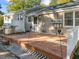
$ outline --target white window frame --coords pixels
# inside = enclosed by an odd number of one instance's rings
[[[63,13],[63,26],[66,27],[74,27],[75,25],[75,11],[67,11],[69,12],[73,12],[73,25],[69,26],[71,25],[67,26],[69,25],[65,25],[65,14],[66,12]]]
[[[37,24],[34,25],[37,25],[38,23],[38,17],[36,15],[37,19]],[[34,18],[33,21],[34,23]]]
[[[27,18],[27,22],[30,23],[32,23],[33,22],[31,16],[30,16],[28,17]],[[30,19],[28,18],[30,17]],[[28,21],[30,20],[30,22]]]
[[[77,11],[75,11],[75,21],[76,21],[76,13]],[[79,25],[77,25],[75,24],[76,27],[79,27]],[[79,11],[78,11],[78,12],[79,12]],[[76,22],[75,22],[75,23],[76,23]]]

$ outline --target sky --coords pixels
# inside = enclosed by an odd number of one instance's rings
[[[9,0],[0,0],[0,3],[2,7],[0,10],[5,13],[7,13],[7,5],[8,5],[8,2]],[[50,0],[41,0],[43,4],[43,3],[45,4],[48,5],[49,2],[50,2]],[[45,3],[44,2],[45,2]]]
[[[41,0],[42,2],[40,3],[46,4],[44,5],[48,6],[51,0]]]
[[[0,0],[0,3],[2,7],[0,10],[5,13],[7,13],[7,10],[8,0]]]

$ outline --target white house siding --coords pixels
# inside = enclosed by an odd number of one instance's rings
[[[79,10],[79,6],[69,7],[68,8],[61,8],[61,9],[57,9],[56,12],[58,12],[58,15],[60,15],[60,17],[58,18],[55,16],[56,14],[55,13],[50,13],[48,14],[48,13],[46,13],[47,14],[41,15],[41,16],[38,16],[37,12],[36,14],[30,13],[38,17],[38,23],[37,26],[35,26],[37,29],[34,30],[38,32],[53,33],[55,32],[55,28],[54,25],[52,24],[53,22],[52,20],[61,20],[62,23],[64,28],[63,31],[66,32],[68,30],[72,29],[73,26],[67,26],[65,25],[65,21],[64,21],[64,14],[66,12],[76,11],[77,10],[78,11]],[[29,24],[32,24],[32,26],[35,25],[33,23],[30,23],[27,21],[27,25],[26,25],[28,30],[31,30],[29,29]],[[42,14],[42,13],[39,13],[39,14]],[[32,16],[32,15],[29,15]],[[55,14],[55,15],[54,15]],[[74,18],[74,17],[73,17]],[[33,19],[32,19],[33,20]],[[74,20],[73,20],[74,21]],[[33,21],[32,21],[33,22]],[[33,29],[33,28],[32,28]]]
[[[72,18],[73,22],[73,24],[74,25],[70,26],[65,25],[65,18],[63,16],[63,27],[64,27],[66,31],[63,32],[65,32],[72,29],[75,25],[76,28],[75,23],[76,25],[75,20],[75,15],[76,13],[74,12],[78,11],[79,13],[79,5],[77,6],[66,8],[62,8],[63,15],[65,12],[73,12],[73,20]],[[79,24],[77,27],[79,28]],[[79,30],[78,28],[78,32],[79,33]],[[77,23],[79,22],[78,20]],[[79,36],[79,34],[78,33],[78,36]],[[65,15],[64,14],[64,16],[65,16]]]
[[[64,9],[62,9],[62,12],[66,13],[65,12],[73,12],[73,17],[72,17],[72,20],[73,20],[73,25],[72,26],[65,25],[65,21],[64,20],[65,20],[65,17],[63,17],[63,24],[65,29],[64,32],[66,34],[67,31],[70,34],[67,36],[68,37],[68,40],[67,40],[67,59],[69,59],[70,56],[72,52],[74,49],[79,39],[79,13],[78,12],[79,12],[79,5],[78,6],[70,7],[69,8],[64,8]],[[77,14],[77,21],[76,21],[76,18],[75,18]],[[75,11],[78,11],[76,14]],[[75,24],[78,24],[77,26]],[[78,27],[78,28],[75,27]],[[78,32],[77,29],[78,29]],[[77,37],[78,34],[78,37]],[[66,16],[64,15],[64,16]],[[77,13],[78,13],[78,14]],[[76,22],[75,21],[76,21]],[[75,31],[75,32],[74,32]]]
[[[63,23],[62,18],[63,17],[59,18],[55,17],[56,16],[52,13],[45,13],[47,14],[40,15],[38,18],[38,25],[37,29],[38,27],[38,32],[48,33],[51,34],[56,34],[57,32],[56,26],[57,27],[54,23],[55,20],[56,22],[60,20],[61,20],[62,25],[63,24],[62,21]]]
[[[11,24],[11,19],[9,19],[6,17],[4,17],[4,23],[8,23]]]
[[[78,41],[79,39],[79,26],[77,26],[78,28]]]
[[[12,13],[4,15],[4,22],[5,26],[6,24],[10,24],[6,26],[15,26],[15,32],[25,32],[25,19],[23,15],[21,15],[22,17],[22,21],[18,14]],[[18,20],[18,18],[19,18],[19,19]]]
[[[28,17],[26,17],[25,20],[25,31],[27,32],[31,30],[30,27],[31,25],[32,27],[32,23],[30,22],[28,22]]]
[[[13,15],[15,14],[12,13],[10,14],[8,14],[4,15],[4,24],[8,23],[11,24],[12,23]]]
[[[23,17],[21,18],[23,19],[19,18],[19,14],[18,16],[17,14],[13,16],[12,25],[15,26],[15,32],[25,32],[25,21]]]
[[[39,21],[38,26],[38,31],[46,33],[53,33],[55,31],[55,27],[53,26],[53,22],[52,21],[56,19],[52,18],[53,16],[53,14],[46,14],[44,15],[39,16],[38,21],[39,19],[38,23]],[[52,15],[52,16],[51,17],[51,15]]]
[[[52,23],[50,18],[46,16],[50,16],[48,15],[44,15],[43,18],[42,22],[43,24],[43,31],[47,32],[51,32],[49,30],[51,29],[48,29],[52,26],[53,27]]]
[[[14,14],[12,13],[8,14],[5,14],[4,17],[4,28],[10,28],[10,26],[11,26]]]
[[[55,28],[53,24],[53,21],[58,20],[56,21],[61,20],[56,18],[57,17],[53,17],[56,16],[52,13],[48,13],[50,14],[44,14],[39,16],[34,14],[33,16],[32,14],[30,20],[31,18],[31,22],[28,22],[28,18],[27,20],[27,24],[26,25],[28,30],[30,30],[30,26],[32,26],[32,31],[42,33],[40,32],[47,33],[51,33],[49,34],[55,33],[56,35],[56,31]],[[37,24],[34,24],[34,17],[37,17]],[[62,18],[61,19],[62,21]]]

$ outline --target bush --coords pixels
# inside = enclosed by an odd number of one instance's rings
[[[76,46],[74,55],[74,59],[79,59],[79,41],[77,45],[78,46]]]
[[[3,19],[4,21],[3,17],[4,16],[0,16],[0,28],[3,24]]]

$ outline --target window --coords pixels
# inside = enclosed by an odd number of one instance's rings
[[[23,16],[24,15],[20,14],[20,20],[23,20]]]
[[[31,19],[28,19],[28,22],[31,22]]]
[[[17,17],[16,18],[19,22],[19,14],[17,14],[13,17]]]
[[[28,17],[28,22],[31,22],[31,17]]]
[[[79,11],[76,11],[75,14],[75,25],[78,26],[79,24]]]
[[[19,16],[18,19],[19,21]]]
[[[73,12],[69,12],[65,13],[65,25],[68,26],[73,26]]]
[[[11,16],[7,16],[6,19],[6,21],[9,21],[10,17]]]
[[[37,17],[34,17],[34,24],[37,24]]]
[[[20,20],[23,20],[22,16],[21,18],[20,16]]]

